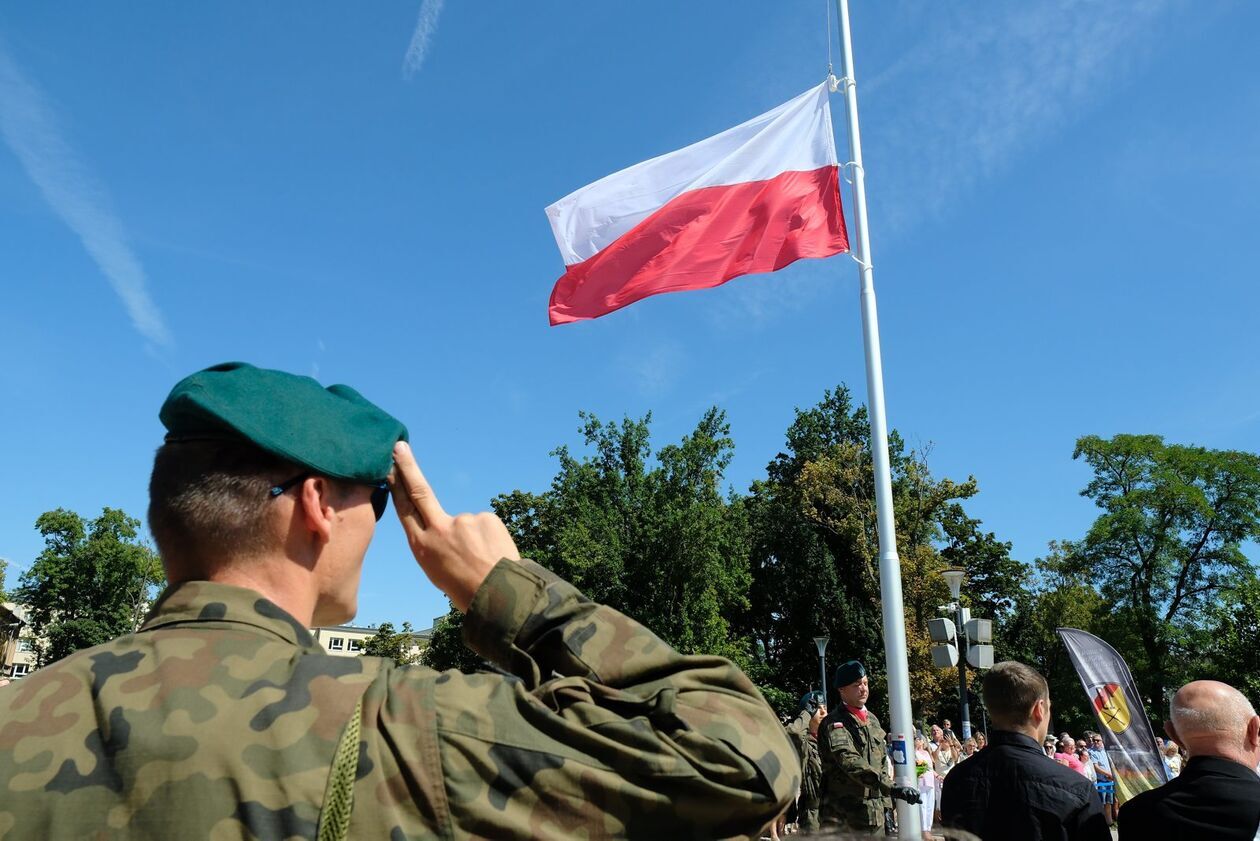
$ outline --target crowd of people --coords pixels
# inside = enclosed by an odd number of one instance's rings
[[[770,828],[768,838],[832,827],[871,835],[895,831],[894,798],[918,804],[924,840],[965,830],[986,841],[1056,839],[1063,841],[1109,841],[1114,824],[1123,838],[1234,838],[1245,841],[1260,837],[1260,717],[1238,690],[1215,681],[1198,681],[1185,686],[1172,700],[1166,738],[1156,739],[1168,783],[1132,799],[1117,815],[1114,769],[1100,732],[1086,731],[1079,740],[1067,732],[1051,736],[1048,684],[1035,670],[1016,662],[1000,663],[984,676],[982,693],[994,724],[991,734],[980,731],[960,739],[948,719],[916,726],[912,756],[918,787],[909,791],[893,784],[894,750],[865,704],[869,692],[862,664],[851,661],[837,670],[833,701],[844,713],[829,712],[819,692],[806,694],[799,716],[786,725],[802,759],[805,779],[797,806]]]

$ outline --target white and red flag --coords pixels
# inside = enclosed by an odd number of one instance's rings
[[[826,82],[768,112],[717,135],[605,177],[566,196],[545,209],[567,269],[552,291],[548,312],[552,325],[598,317],[654,294],[714,287],[741,275],[776,271],[803,257],[822,258],[849,250],[838,187],[838,168]]]

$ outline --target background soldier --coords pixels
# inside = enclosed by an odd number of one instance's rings
[[[920,802],[917,789],[893,785],[887,770],[886,734],[874,713],[865,708],[869,693],[867,673],[862,662],[851,660],[837,667],[832,681],[838,700],[822,723],[818,739],[824,775],[820,815],[823,826],[841,826],[855,831],[873,834],[884,831],[885,797],[892,797],[912,804]]]
[[[793,752],[779,721],[741,671],[718,656],[682,656],[632,619],[593,602],[543,567],[521,560],[505,525],[491,514],[449,516],[412,458],[405,426],[346,386],[323,388],[312,379],[232,362],[194,374],[177,384],[159,414],[169,433],[154,462],[148,518],[170,583],[139,632],[72,655],[0,691],[0,836],[17,839],[124,837],[133,839],[520,838],[715,838],[753,835],[786,806],[799,784]],[[411,550],[424,573],[464,613],[464,641],[504,673],[464,675],[370,657],[328,657],[306,628],[344,623],[355,615],[362,560],[391,493]]]
[[[800,711],[796,719],[786,726],[797,752],[802,766],[802,783],[797,805],[798,824],[802,830],[815,830],[820,828],[819,808],[822,788],[822,766],[817,741],[817,735],[821,724],[827,714],[824,697],[821,691],[813,690],[802,696]]]

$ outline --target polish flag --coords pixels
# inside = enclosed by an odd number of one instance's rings
[[[714,287],[741,275],[776,271],[803,257],[822,258],[849,250],[838,187],[838,166],[825,83],[764,114],[717,135],[605,177],[566,196],[545,209],[567,270],[553,288],[548,309],[551,325],[598,317],[655,294]]]

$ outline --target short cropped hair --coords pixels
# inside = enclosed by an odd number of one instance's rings
[[[1170,718],[1173,726],[1180,737],[1188,739],[1196,735],[1210,734],[1232,747],[1242,748],[1249,721],[1257,715],[1253,706],[1245,696],[1233,687],[1223,685],[1214,698],[1207,699],[1200,697],[1197,704],[1187,703],[1181,692],[1175,693],[1170,702]]]
[[[1015,661],[1005,661],[994,665],[985,675],[982,682],[982,697],[991,719],[997,724],[1008,727],[1018,727],[1029,723],[1031,707],[1039,700],[1048,700],[1049,693],[1047,681],[1037,671],[1026,665]]]
[[[162,557],[177,557],[200,563],[257,554],[268,548],[267,518],[270,488],[302,473],[302,468],[247,443],[228,440],[201,440],[167,443],[158,449],[150,481],[149,527]]]

